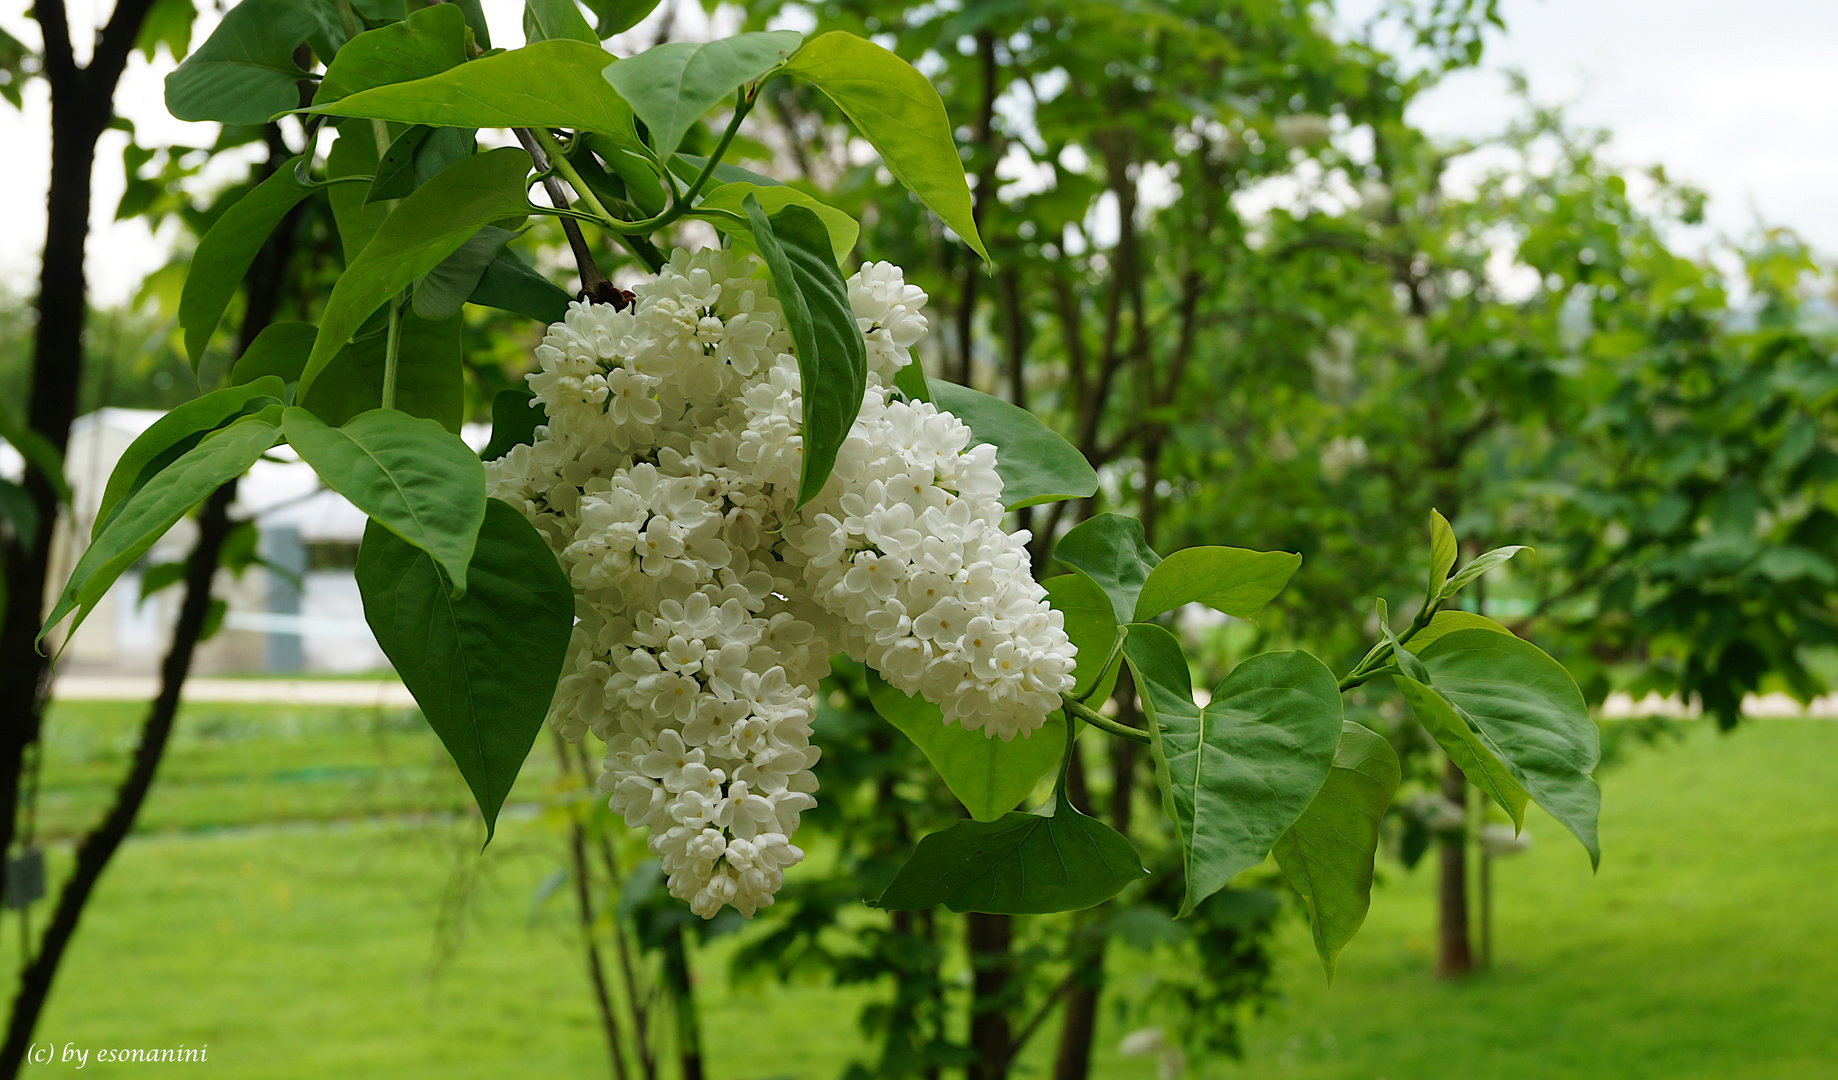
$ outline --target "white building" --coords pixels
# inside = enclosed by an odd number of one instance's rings
[[[214,595],[228,603],[221,630],[198,648],[192,671],[198,674],[281,672],[358,673],[388,666],[366,623],[352,568],[367,519],[348,500],[324,488],[310,467],[299,461],[290,448],[282,445],[256,464],[240,482],[231,517],[256,521],[262,559],[292,575],[253,565],[239,579],[220,569]],[[157,542],[137,566],[122,576],[92,612],[61,654],[61,672],[140,675],[155,673],[164,656],[183,591],[183,584],[168,587],[141,601],[142,577],[151,566],[185,561],[196,536],[196,524],[188,517]],[[66,455],[66,473],[73,490],[74,530],[67,514],[56,534],[49,599],[54,599],[88,539],[109,473],[131,442],[162,415],[159,411],[105,408],[75,421]],[[11,447],[0,442],[0,476],[19,477],[21,458]],[[482,446],[489,433],[482,425],[469,425],[463,434],[470,445]]]

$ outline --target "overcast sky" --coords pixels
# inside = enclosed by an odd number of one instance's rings
[[[1827,253],[1838,248],[1838,0],[1503,0],[1508,32],[1491,36],[1483,69],[1453,76],[1414,105],[1412,119],[1435,134],[1476,137],[1499,129],[1516,113],[1502,72],[1512,67],[1526,72],[1537,100],[1567,104],[1575,121],[1612,130],[1611,157],[1630,166],[1662,162],[1673,176],[1710,192],[1710,226],[1721,233],[1741,236],[1761,221],[1792,226]],[[32,83],[23,114],[0,103],[0,144],[7,148],[0,191],[0,281],[18,293],[31,290],[42,232],[48,161],[48,112],[43,82]],[[96,174],[96,227],[90,250],[91,278],[100,302],[125,299],[145,273],[165,261],[165,244],[137,224],[110,221],[121,188],[120,135],[108,135]],[[160,82],[170,65],[163,56],[152,66],[135,57],[118,99],[119,111],[136,124],[144,144],[209,143],[211,125],[181,123],[164,114]],[[30,43],[38,39],[22,0],[0,0],[0,27]],[[493,22],[507,40],[517,40],[518,0],[484,0]],[[73,18],[81,22],[112,6],[111,0],[72,0]],[[1340,9],[1351,18],[1371,8],[1378,0],[1341,0]]]

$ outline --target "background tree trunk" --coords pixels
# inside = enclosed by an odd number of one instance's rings
[[[1443,837],[1439,843],[1439,947],[1437,975],[1445,979],[1465,976],[1473,970],[1469,925],[1466,870],[1467,832],[1465,825],[1468,785],[1464,774],[1452,760],[1446,766],[1443,781],[1443,796],[1463,811],[1464,826],[1460,835]]]
[[[215,490],[199,513],[199,536],[187,564],[185,593],[172,644],[163,664],[161,691],[150,708],[131,767],[102,823],[78,847],[73,872],[60,893],[56,909],[37,951],[24,970],[10,1016],[4,1045],[0,1045],[0,1076],[17,1077],[65,951],[99,879],[132,826],[157,771],[176,717],[181,689],[210,608],[212,579],[218,567],[221,548],[232,527],[228,514],[237,487],[234,481]]]
[[[36,307],[32,382],[25,423],[62,454],[67,446],[83,372],[83,340],[87,311],[85,264],[96,140],[113,119],[113,96],[130,49],[154,0],[121,0],[98,36],[90,65],[77,66],[63,0],[39,0],[32,11],[44,35],[43,75],[50,87],[52,141],[45,238]],[[0,855],[10,850],[14,836],[21,769],[26,749],[37,741],[43,706],[49,692],[50,661],[36,647],[59,507],[51,480],[28,463],[23,485],[39,514],[34,537],[0,542],[0,568],[5,572],[9,598],[0,627]]]
[[[198,512],[199,537],[187,562],[184,597],[161,673],[161,687],[144,720],[133,765],[118,787],[108,816],[80,843],[73,872],[61,891],[52,919],[21,975],[0,1054],[0,1076],[17,1076],[67,947],[100,878],[133,825],[159,767],[175,721],[181,693],[209,613],[213,578],[220,564],[221,549],[234,524],[228,516],[237,485],[234,480],[213,492]],[[298,207],[285,218],[259,252],[248,275],[246,308],[235,353],[238,358],[273,320],[281,299],[301,212]],[[17,803],[19,768],[25,748],[37,739],[39,719],[49,694],[34,696],[29,713],[17,714],[8,708],[5,750],[12,754],[0,779],[12,787],[5,822],[11,828]],[[270,174],[292,155],[277,127],[267,129],[269,152],[264,174]],[[13,720],[28,715],[30,738],[16,743],[22,729]],[[29,611],[36,619],[39,606],[10,606],[9,629],[13,607]],[[76,385],[71,379],[69,405],[74,410]],[[41,536],[52,517],[41,517]],[[53,199],[55,205],[57,172],[53,168]],[[47,674],[50,662],[37,656]],[[34,401],[41,383],[35,376]]]
[[[965,915],[967,948],[973,965],[973,976],[970,1024],[970,1046],[975,1059],[967,1069],[967,1080],[1005,1080],[1008,1072],[1012,1036],[1009,1010],[1012,1006],[1014,967],[1012,952],[1012,918],[1006,915],[973,913]]]

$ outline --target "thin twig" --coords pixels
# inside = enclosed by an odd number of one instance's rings
[[[581,296],[591,302],[611,303],[618,307],[623,306],[621,294],[599,268],[577,223],[565,217],[559,220],[567,238],[581,278]],[[531,155],[537,171],[548,173],[551,168],[549,157],[528,128],[512,128],[522,147]],[[570,208],[569,198],[565,187],[559,178],[552,174],[544,177],[542,183],[552,203],[557,209],[566,210]]]

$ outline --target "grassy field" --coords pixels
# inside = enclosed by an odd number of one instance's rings
[[[477,823],[451,813],[466,798],[430,736],[407,716],[363,710],[243,710],[191,707],[138,836],[118,856],[74,946],[38,1038],[89,1047],[209,1045],[211,1074],[227,1077],[470,1077],[606,1075],[563,896],[534,905],[539,884],[563,863],[563,846],[538,815],[512,815],[482,858]],[[1335,987],[1326,990],[1301,926],[1291,921],[1282,937],[1283,1005],[1251,1027],[1246,1063],[1207,1065],[1209,1076],[1417,1080],[1509,1078],[1818,1078],[1838,1075],[1838,928],[1830,884],[1838,875],[1838,724],[1782,721],[1754,725],[1726,739],[1695,728],[1683,744],[1642,752],[1604,778],[1603,870],[1592,877],[1584,854],[1546,818],[1533,817],[1531,852],[1498,864],[1497,969],[1456,986],[1429,978],[1431,877],[1388,868],[1366,929],[1345,954]],[[835,1076],[859,1045],[853,1021],[860,996],[821,985],[728,987],[719,948],[704,956],[703,992],[713,1080]],[[42,784],[41,833],[68,833],[101,807],[136,710],[88,704],[59,709]],[[1104,1031],[1100,1076],[1147,1079],[1152,1063],[1115,1057],[1116,1031]],[[542,743],[513,802],[535,799],[554,759]],[[15,964],[10,921],[0,965]]]
[[[1838,1075],[1838,902],[1838,724],[1814,721],[1759,722],[1725,738],[1696,725],[1684,744],[1635,753],[1630,763],[1603,776],[1602,867],[1593,877],[1585,854],[1551,819],[1535,812],[1527,821],[1536,841],[1527,855],[1497,862],[1496,970],[1452,986],[1427,978],[1433,940],[1432,875],[1392,870],[1363,931],[1345,953],[1332,990],[1309,968],[1306,936],[1288,929],[1284,1009],[1253,1030],[1246,1066],[1224,1071],[1228,1076],[1363,1080],[1458,1077],[1468,1080],[1645,1080],[1817,1080]]]

